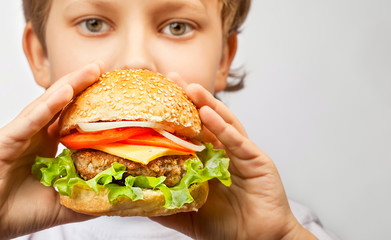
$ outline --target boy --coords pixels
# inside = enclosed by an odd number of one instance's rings
[[[224,147],[231,160],[232,185],[229,189],[217,184],[211,186],[210,196],[205,206],[197,212],[179,214],[167,217],[153,218],[158,222],[194,238],[299,239],[316,239],[301,226],[292,214],[278,173],[272,161],[253,143],[247,138],[244,129],[232,113],[211,94],[222,90],[226,87],[230,66],[236,52],[236,32],[246,16],[249,1],[203,0],[55,0],[49,1],[42,0],[24,1],[27,23],[23,40],[24,50],[37,83],[48,90],[30,105],[12,122],[0,130],[0,216],[1,222],[0,231],[5,239],[65,223],[85,220],[91,217],[75,213],[58,204],[57,192],[43,186],[29,174],[35,156],[53,156],[56,152],[58,140],[56,119],[62,108],[77,94],[95,81],[102,72],[122,68],[143,68],[162,73],[181,83],[188,95],[200,110],[200,117],[211,134],[214,145]]]

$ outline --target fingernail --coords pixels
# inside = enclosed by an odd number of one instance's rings
[[[103,60],[99,59],[98,59],[93,62],[93,63],[97,65],[98,65],[99,69],[100,69],[101,73],[103,73],[105,69],[105,65]]]
[[[51,94],[47,101],[48,103],[49,104],[53,103],[57,105],[60,99],[60,102],[68,102],[72,99],[73,95],[73,91],[70,85],[66,84],[65,84]],[[72,90],[69,90],[70,89]]]

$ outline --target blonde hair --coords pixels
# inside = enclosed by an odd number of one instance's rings
[[[33,30],[37,36],[43,46],[46,47],[45,42],[45,32],[46,24],[50,9],[52,0],[23,0],[23,6],[24,14],[26,22],[31,22]]]
[[[250,8],[251,0],[218,0],[222,3],[221,18],[222,16],[223,29],[226,36],[228,36],[232,33],[234,32],[238,32],[240,28],[244,22],[247,17]]]
[[[251,4],[251,0],[219,0],[221,7],[221,15],[224,33],[224,37],[228,37],[231,33],[239,32],[239,30],[246,18]],[[31,22],[33,30],[36,34],[41,43],[46,51],[45,34],[46,24],[50,9],[52,0],[23,0],[23,4],[24,14],[26,22]],[[231,72],[230,77],[239,79],[239,83],[232,84],[228,83],[226,90],[230,91],[239,89],[243,87],[243,83],[244,75],[239,75]]]

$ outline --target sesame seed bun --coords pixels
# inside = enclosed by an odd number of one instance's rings
[[[133,201],[126,197],[121,197],[112,204],[111,205],[107,197],[108,189],[103,189],[98,193],[96,193],[91,189],[78,186],[74,186],[72,190],[72,199],[67,196],[60,195],[60,203],[64,206],[80,213],[91,215],[123,216],[146,216],[150,217],[155,216],[171,215],[180,212],[196,211],[206,202],[209,189],[208,182],[201,183],[197,183],[190,186],[189,190],[194,200],[193,202],[184,204],[181,208],[173,209],[168,209],[164,208],[165,201],[163,193],[159,190],[143,189],[144,200]]]
[[[158,123],[162,123],[175,130],[176,135],[192,138],[200,134],[201,128],[201,124],[197,109],[177,84],[160,74],[145,70],[117,70],[102,75],[98,81],[88,88],[73,100],[66,108],[61,115],[59,124],[61,136],[69,134],[72,129],[76,128],[78,123],[84,123],[102,121],[121,121],[125,120],[136,121],[146,121]]]
[[[102,121],[144,121],[164,124],[177,135],[192,138],[199,136],[201,131],[201,123],[197,109],[177,84],[160,74],[145,70],[117,70],[102,75],[97,82],[92,85],[75,98],[62,112],[59,122],[60,136],[68,135],[76,128],[78,123],[86,123]],[[143,199],[134,201],[126,197],[121,197],[111,204],[108,199],[108,189],[103,188],[97,193],[89,188],[76,185],[72,187],[72,197],[60,195],[61,204],[77,212],[92,215],[141,216],[156,216],[173,214],[179,212],[196,211],[205,203],[208,193],[208,182],[192,184],[188,189],[195,200],[191,203],[187,203],[176,209],[164,209],[165,199],[162,190],[143,189]],[[104,165],[109,163],[111,158],[101,156],[109,154],[95,154],[87,154],[79,161],[84,161],[89,168],[105,169],[109,167]],[[100,159],[102,163],[95,166],[91,158]],[[83,170],[76,165],[77,173],[81,174]],[[173,164],[166,168],[174,168]],[[158,167],[165,167],[164,164]],[[73,154],[77,155],[75,150]],[[121,159],[125,161],[131,160]]]

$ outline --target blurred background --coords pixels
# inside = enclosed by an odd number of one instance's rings
[[[239,38],[239,50],[234,65],[243,68],[248,73],[244,90],[236,93],[224,93],[219,96],[238,117],[245,126],[251,139],[274,160],[279,170],[289,198],[304,204],[316,212],[325,227],[343,239],[387,239],[391,212],[391,46],[391,0],[331,0],[327,1],[309,0],[273,1],[253,0],[251,12]],[[21,42],[24,24],[21,1],[0,1],[0,128],[12,120],[26,105],[42,93],[42,89],[36,86],[23,53]]]

